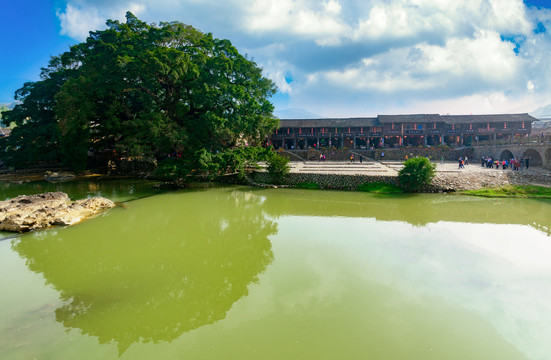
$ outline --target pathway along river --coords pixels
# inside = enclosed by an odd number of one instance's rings
[[[489,199],[452,195],[421,194],[384,197],[364,193],[206,186],[148,197],[151,183],[121,181],[97,182],[56,184],[56,190],[67,190],[73,198],[99,194],[117,201],[143,197],[76,226],[35,232],[0,242],[0,359],[451,359],[549,359],[551,331],[551,202],[546,200]],[[0,199],[34,191],[36,184],[2,185]]]

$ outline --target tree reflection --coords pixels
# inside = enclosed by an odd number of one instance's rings
[[[117,342],[120,355],[134,342],[172,341],[185,332],[223,319],[234,303],[248,293],[248,286],[256,281],[273,259],[269,236],[277,233],[277,226],[263,211],[263,198],[251,193],[225,189],[162,195],[131,203],[128,209],[115,209],[108,215],[72,228],[37,233],[14,242],[14,249],[27,259],[27,264],[31,270],[42,273],[48,282],[60,292],[64,305],[55,311],[56,319],[66,327],[80,329],[82,333],[97,337],[100,343]]]
[[[293,193],[275,193],[268,195],[266,207],[273,216],[287,215],[310,216],[324,216],[328,217],[339,216],[375,218],[380,221],[402,221],[417,226],[424,226],[441,221],[487,224],[516,224],[530,226],[551,236],[551,218],[549,214],[551,207],[551,200],[527,199],[492,199],[464,196],[433,194],[405,194],[385,196],[356,192],[342,192],[299,190],[289,190]]]

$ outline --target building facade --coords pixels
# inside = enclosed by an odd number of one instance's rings
[[[268,139],[268,144],[277,149],[344,148],[353,149],[364,149],[409,146],[435,146],[439,145],[458,146],[469,146],[493,140],[508,140],[513,141],[519,137],[528,137],[531,132],[532,122],[538,120],[528,114],[470,115],[412,114],[414,115],[380,115],[376,117],[354,118],[292,119],[280,119],[280,126]]]

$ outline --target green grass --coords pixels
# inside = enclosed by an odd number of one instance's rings
[[[365,183],[359,186],[358,186],[357,190],[360,191],[369,192],[379,194],[384,194],[403,193],[403,189],[400,187],[392,184],[379,182],[375,182],[371,183]]]
[[[468,195],[487,197],[493,197],[497,198],[506,197],[531,198],[540,198],[551,199],[551,188],[547,187],[528,185],[510,185],[497,188],[491,188],[476,190],[472,190],[461,192],[462,193]]]
[[[297,188],[306,189],[320,189],[320,185],[314,182],[300,182],[302,183],[298,183],[295,185]]]

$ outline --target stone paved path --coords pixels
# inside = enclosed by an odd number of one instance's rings
[[[399,161],[377,161],[369,160],[362,163],[356,162],[352,163],[348,162],[334,162],[330,161],[324,162],[313,161],[303,162],[290,162],[291,173],[309,173],[332,174],[367,175],[397,175],[399,170],[403,167],[403,163]],[[489,174],[503,172],[509,172],[513,170],[492,169],[484,168],[477,163],[466,165],[464,169],[458,169],[458,162],[445,162],[443,165],[438,162],[433,162],[436,166],[437,173],[457,174],[466,173],[480,173]],[[525,169],[518,173],[531,174],[547,174],[551,175],[551,170],[544,169],[540,167],[533,167],[527,170]]]
[[[458,169],[458,162],[446,162],[442,164],[435,162],[437,172],[432,185],[445,189],[463,190],[502,186],[510,184],[526,184],[551,186],[551,171],[540,167],[519,171],[483,168],[479,163],[473,163],[466,165],[464,169]],[[329,161],[325,162],[312,161],[308,162],[290,162],[291,173],[318,174],[361,175],[368,176],[397,176],[399,170],[403,167],[403,163],[399,161],[380,161],[369,160],[362,163],[338,162]]]

